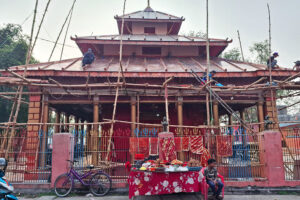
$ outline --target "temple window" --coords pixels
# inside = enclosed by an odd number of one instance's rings
[[[162,51],[161,48],[162,47],[142,47],[142,54],[145,55],[158,55],[160,56]]]
[[[155,31],[155,27],[144,27],[144,33],[149,34],[155,34],[156,30]]]

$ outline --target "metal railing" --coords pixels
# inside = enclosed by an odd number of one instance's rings
[[[286,127],[288,128],[282,128],[283,137],[282,148],[283,154],[283,158],[285,173],[285,179],[290,181],[293,180],[300,180],[300,129],[298,128],[290,128]]]
[[[224,131],[221,129],[175,127],[169,129],[174,132],[175,140],[175,149],[178,158],[185,162],[187,162],[193,158],[205,165],[208,157],[204,156],[205,150],[209,151],[209,156],[217,160],[219,171],[227,180],[242,181],[246,180],[250,181],[256,179],[265,179],[262,156],[263,146],[261,143],[261,136],[248,134],[242,131],[228,131],[233,127],[222,127]],[[71,150],[75,159],[79,161],[75,167],[83,169],[87,165],[94,165],[97,169],[101,169],[107,172],[112,178],[117,185],[116,187],[124,187],[127,182],[127,178],[129,174],[125,168],[125,163],[129,161],[133,163],[133,158],[136,153],[142,153],[146,156],[153,155],[158,155],[157,138],[159,132],[161,132],[161,128],[148,126],[138,126],[132,134],[129,124],[117,124],[111,137],[109,127],[104,125],[97,132],[73,131],[72,136],[74,146]],[[52,140],[53,132],[46,133],[40,132],[35,135],[29,135],[33,132],[27,133],[26,129],[19,129],[14,137],[10,138],[0,135],[0,144],[7,145],[10,139],[13,145],[8,149],[1,151],[2,156],[8,153],[9,163],[6,177],[12,182],[26,183],[26,182],[49,183],[51,179],[52,151]],[[197,151],[191,147],[191,139],[196,141],[200,139],[202,146],[195,147],[203,150]],[[132,138],[137,138],[138,142],[133,143]],[[111,141],[111,149],[108,149],[108,142]],[[233,130],[240,130],[239,126]]]
[[[17,129],[13,137],[9,137],[5,136],[2,131],[0,136],[1,152],[1,157],[6,157],[8,161],[8,165],[5,176],[10,182],[15,183],[49,183],[51,180],[52,151],[51,147],[52,141],[52,133],[48,133],[44,135],[42,132],[36,133],[36,136],[28,136],[25,129]]]

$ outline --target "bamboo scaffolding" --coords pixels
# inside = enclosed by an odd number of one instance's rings
[[[36,44],[37,40],[38,40],[40,31],[42,26],[47,12],[50,4],[51,0],[48,0],[48,1],[45,8],[42,18],[37,31],[36,36],[34,40],[34,42],[30,51],[30,55],[32,55],[32,53]]]
[[[2,95],[0,95],[0,97],[8,100],[15,101],[15,98],[13,97]],[[21,103],[26,104],[28,105],[29,103],[22,100],[21,99]]]
[[[123,12],[121,30],[120,47],[120,52],[119,63],[120,65],[118,73],[117,86],[115,98],[114,105],[113,109],[112,120],[109,137],[107,151],[108,152],[105,159],[106,163],[108,160],[109,154],[110,154],[112,138],[113,133],[115,116],[116,112],[117,104],[119,93],[120,76],[122,71],[123,80],[123,84],[125,84],[125,77],[123,73],[122,61],[123,53],[123,40],[124,24],[125,20],[124,18],[126,6],[126,0],[124,0],[123,8]]]
[[[7,139],[6,139],[8,135],[8,133],[10,129],[10,125],[9,123],[6,127],[4,134],[5,139],[3,141],[1,145],[1,152],[0,150],[1,154],[4,150],[6,142]],[[16,103],[17,103],[16,99],[15,99],[11,109],[11,112],[9,118],[9,122],[13,121],[12,120],[14,110],[15,112]],[[19,87],[18,89],[20,89]]]
[[[49,57],[48,61],[49,63],[55,50],[57,44],[59,40],[63,30],[68,20],[70,15],[72,12],[76,2],[76,0],[74,0],[71,8],[70,11],[69,11],[67,16],[62,26],[58,36],[56,40],[53,48],[51,52]]]
[[[60,62],[62,60],[64,49],[67,36],[71,22],[72,19],[74,6],[73,6],[71,10],[71,11],[68,24],[66,30],[64,39],[61,52],[60,57]]]
[[[11,130],[8,141],[7,148],[5,155],[5,158],[8,159],[10,148],[11,148],[12,140],[15,134],[15,125],[17,122],[17,120],[20,108],[22,96],[23,88],[23,86],[19,86],[18,91],[16,95],[16,98],[19,98],[15,100],[17,102],[16,107],[15,113],[13,118],[13,122]],[[32,54],[31,48],[34,31],[35,24],[37,11],[38,5],[38,0],[36,0],[35,6],[34,13],[33,21],[31,31],[30,42],[28,47],[26,61],[25,68],[24,70],[22,79],[25,79],[27,70],[27,66],[29,63],[31,59],[31,52]],[[12,114],[14,110],[12,108],[11,112]]]

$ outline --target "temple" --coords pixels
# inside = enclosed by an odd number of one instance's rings
[[[155,10],[149,5],[143,10],[115,17],[119,32],[113,35],[85,36],[71,37],[83,54],[91,47],[96,57],[94,63],[81,67],[82,57],[58,61],[27,65],[26,79],[21,81],[28,86],[29,102],[27,137],[43,138],[38,141],[25,141],[24,148],[32,153],[26,156],[26,165],[28,169],[35,169],[37,160],[39,160],[39,165],[45,165],[46,158],[34,152],[45,151],[50,147],[51,140],[44,139],[53,133],[70,132],[75,132],[75,151],[82,151],[74,156],[85,158],[84,163],[92,163],[97,166],[107,159],[115,163],[123,163],[134,160],[130,142],[133,137],[151,138],[156,136],[161,129],[161,123],[167,114],[169,118],[169,127],[176,137],[204,135],[213,130],[215,135],[228,133],[230,128],[236,125],[231,113],[221,105],[218,100],[209,95],[204,85],[200,84],[191,73],[192,69],[200,77],[204,77],[208,67],[206,59],[206,38],[180,35],[181,26],[186,19]],[[245,121],[249,118],[246,110],[251,107],[255,109],[251,116],[257,116],[257,120],[253,121],[252,131],[256,133],[264,130],[264,118],[268,115],[270,121],[277,122],[276,95],[276,88],[269,87],[269,71],[265,65],[223,59],[219,56],[233,40],[209,38],[209,52],[210,58],[209,71],[213,73],[211,88]],[[245,173],[235,173],[228,171],[235,158],[225,162],[219,157],[218,162],[222,164],[226,178],[254,177],[263,179],[264,175],[259,169],[261,162],[259,157],[255,160],[250,160],[253,167],[248,170],[246,161],[241,161]],[[292,69],[280,68],[271,72],[273,80],[283,80],[296,74]],[[16,66],[1,74],[11,76],[15,74],[22,75],[26,66]],[[187,160],[192,157],[200,159],[200,155],[190,152],[177,152],[180,160]],[[122,71],[121,84],[117,83],[120,66],[119,57],[121,39],[123,44],[122,49]],[[244,144],[243,148],[254,147],[258,152],[260,147],[257,140],[252,138],[249,144]],[[119,87],[115,121],[111,122],[116,95],[116,87]],[[110,133],[111,123],[114,123],[111,149],[107,149]],[[213,148],[214,141],[210,146],[205,145],[217,159],[217,150]],[[209,98],[210,117],[211,121],[207,122],[207,98]],[[49,121],[51,116],[55,116],[55,123]],[[143,144],[139,148],[152,148]],[[234,134],[250,134],[242,131]],[[24,178],[32,179],[34,175],[28,176]],[[248,152],[253,156],[257,155],[252,152]],[[243,138],[237,142],[245,142]],[[276,130],[276,125],[270,127]]]

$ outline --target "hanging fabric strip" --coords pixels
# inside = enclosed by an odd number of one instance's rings
[[[232,140],[232,136],[228,135],[220,135],[216,136],[217,138],[217,155],[219,156],[228,157],[233,155],[233,151],[232,144],[233,146]]]
[[[198,154],[202,154],[204,149],[203,144],[203,137],[201,136],[191,136],[190,139],[190,148],[192,153]]]
[[[149,140],[149,146],[150,144],[149,151],[149,155],[158,155],[158,138],[156,137],[150,137]]]

